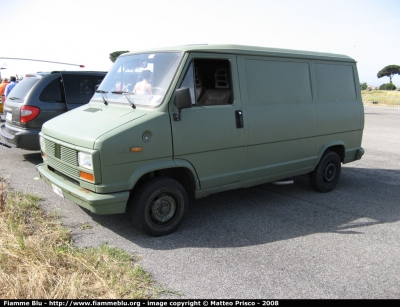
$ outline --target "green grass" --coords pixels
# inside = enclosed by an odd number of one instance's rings
[[[367,105],[371,105],[375,104],[372,102],[377,102],[377,104],[375,105],[390,106],[396,107],[400,106],[400,91],[394,91],[374,90],[370,91],[366,90],[362,90],[364,91],[361,91],[363,103]]]
[[[122,250],[114,248],[106,244],[96,247],[82,249],[72,246],[70,234],[67,229],[63,227],[58,216],[44,211],[39,206],[40,197],[9,191],[4,181],[0,179],[0,298],[5,299],[94,299],[156,299],[160,293],[165,292],[154,283],[150,275],[137,264],[139,258],[133,256]],[[83,228],[90,227],[82,223]]]

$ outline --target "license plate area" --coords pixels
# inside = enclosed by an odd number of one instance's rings
[[[52,188],[54,193],[55,193],[61,197],[64,198],[64,196],[62,190],[58,187],[53,184],[52,183]]]
[[[6,121],[12,121],[12,113],[8,112],[6,112]]]

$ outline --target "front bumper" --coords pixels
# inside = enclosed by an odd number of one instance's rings
[[[98,194],[83,188],[69,181],[49,170],[46,164],[42,162],[42,164],[37,165],[37,169],[42,179],[51,187],[55,186],[62,190],[63,196],[68,199],[84,208],[101,215],[108,214],[116,214],[125,213],[127,203],[130,195],[129,191],[106,194]]]

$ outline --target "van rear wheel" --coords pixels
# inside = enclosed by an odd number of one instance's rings
[[[337,184],[339,180],[341,172],[341,163],[340,158],[336,152],[329,151],[324,154],[316,168],[310,175],[310,179],[312,187],[317,191],[322,192],[329,192],[333,190]]]
[[[130,211],[133,222],[138,229],[152,236],[161,236],[169,234],[175,231],[180,226],[187,214],[188,208],[188,197],[186,191],[180,183],[170,178],[161,177],[157,177],[146,182],[136,191],[132,199]]]

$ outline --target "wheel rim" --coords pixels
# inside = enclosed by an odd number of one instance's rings
[[[150,216],[153,221],[154,222],[158,224],[160,223],[164,224],[169,222],[174,216],[176,212],[177,208],[177,206],[174,198],[169,195],[163,194],[159,196],[152,202],[152,203],[150,207]]]
[[[332,162],[330,162],[325,169],[324,176],[324,180],[329,183],[333,181],[335,179],[337,171],[336,165]]]

